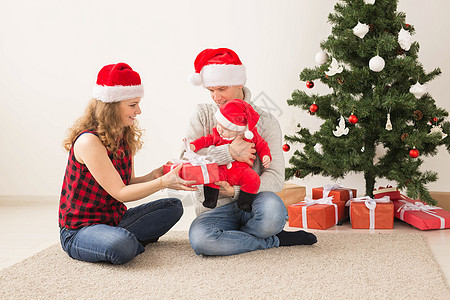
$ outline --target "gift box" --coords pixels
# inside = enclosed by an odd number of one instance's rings
[[[183,164],[179,172],[179,175],[182,179],[190,181],[193,180],[197,182],[192,185],[198,185],[212,183],[219,181],[219,174],[218,165],[215,163],[211,163],[196,165],[191,164],[193,163],[181,163]],[[163,173],[166,174],[178,165],[179,163],[173,164],[165,164],[163,167]]]
[[[283,188],[280,192],[276,193],[283,201],[287,210],[289,205],[297,203],[303,201],[306,195],[306,188],[303,186],[298,185],[290,183],[285,183]]]
[[[350,206],[350,220],[353,229],[393,229],[394,211],[394,204],[390,201],[389,197],[385,197],[378,199],[374,199],[367,197],[356,198],[348,201],[348,205]]]
[[[339,212],[343,210],[345,203],[341,201],[334,203],[332,202],[330,197],[323,199],[315,200],[305,197],[305,201],[296,204],[288,205],[289,225],[290,227],[294,227],[316,229],[326,229],[335,225],[340,217]]]
[[[355,198],[357,195],[357,191],[356,189],[346,188],[341,187],[343,186],[337,185],[329,185],[327,186],[315,188],[312,189],[312,198],[315,199],[319,199],[324,197],[333,196],[335,196],[333,198],[334,202],[338,201],[342,201],[346,202],[350,199]]]
[[[429,192],[432,198],[433,199],[437,201],[437,205],[447,211],[450,211],[450,192],[443,192],[435,191],[431,191]]]
[[[407,223],[421,230],[440,229],[445,229],[450,228],[450,212],[438,207],[427,205],[422,202],[418,200],[413,200],[404,195],[401,195],[401,200],[394,201],[395,211],[395,217],[402,220]]]
[[[400,193],[397,188],[391,187],[392,186],[388,186],[386,187],[379,187],[379,189],[378,190],[374,190],[373,193],[375,199],[383,198],[385,196],[389,196],[391,201],[401,199],[400,194]]]

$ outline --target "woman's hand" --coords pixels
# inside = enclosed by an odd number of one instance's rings
[[[219,181],[214,183],[219,186],[220,186],[219,193],[219,195],[229,197],[234,197],[235,193],[234,187],[230,185],[227,181]]]
[[[158,179],[156,180],[161,180],[161,188],[168,188],[178,190],[194,191],[198,189],[195,187],[188,186],[196,183],[196,181],[187,181],[181,178],[180,178],[178,174],[183,164],[179,164],[179,165],[166,174],[162,176]]]

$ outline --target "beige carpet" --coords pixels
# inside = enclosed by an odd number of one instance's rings
[[[196,256],[190,246],[186,232],[170,232],[157,243],[146,246],[146,251],[125,266],[115,266],[103,263],[99,264],[84,263],[70,259],[61,249],[59,245],[55,245],[23,261],[0,272],[0,299],[124,299],[128,298],[165,299],[278,299],[282,298],[297,299],[343,298],[386,299],[450,299],[450,290],[424,238],[417,233],[377,233],[373,234],[355,233],[318,233],[318,243],[313,246],[284,247],[257,251],[229,257],[208,257]]]

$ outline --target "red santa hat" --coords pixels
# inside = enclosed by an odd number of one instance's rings
[[[144,96],[144,91],[139,74],[132,69],[127,63],[118,63],[104,66],[98,74],[97,80],[93,90],[93,97],[98,100],[108,103],[131,99]]]
[[[245,131],[244,134],[245,138],[249,139],[253,139],[253,133],[250,131],[255,128],[260,116],[253,108],[251,105],[244,101],[239,99],[235,99],[229,101],[220,107],[215,113],[215,117],[218,123],[219,123],[227,129],[240,132]]]
[[[226,48],[220,48],[216,49],[206,49],[199,53],[194,62],[195,73],[191,75],[190,80],[193,85],[203,85],[204,87],[225,86],[240,86],[246,84],[246,71],[237,54],[233,50]]]

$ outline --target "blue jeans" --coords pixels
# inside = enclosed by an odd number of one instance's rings
[[[279,246],[279,238],[275,235],[282,230],[287,220],[287,210],[282,200],[274,192],[259,192],[253,203],[251,212],[246,212],[239,209],[236,202],[221,206],[201,214],[192,222],[189,232],[189,240],[193,249],[197,255],[232,255],[252,251],[259,249],[265,249]]]
[[[149,242],[153,242],[168,231],[176,224],[183,214],[183,209],[181,201],[175,198],[167,198],[147,203],[127,210],[117,227],[103,224],[97,224],[84,227],[75,230],[64,228],[60,228],[60,237],[62,248],[67,252],[70,257],[75,259],[90,262],[98,262],[103,261],[110,262],[114,264],[123,264],[131,260],[137,255],[145,251],[144,245]]]

